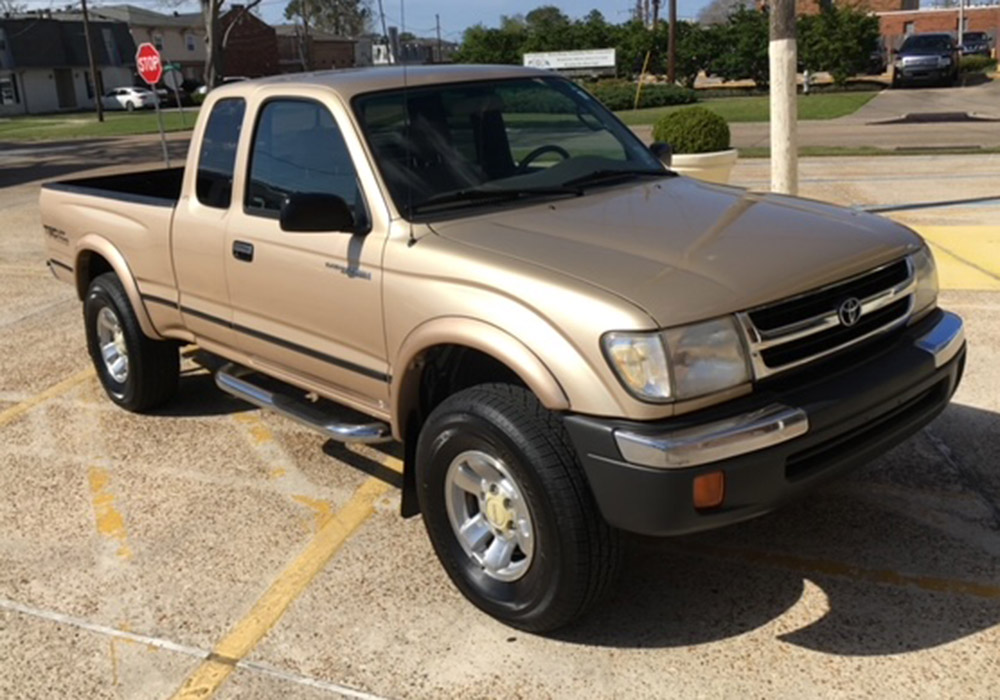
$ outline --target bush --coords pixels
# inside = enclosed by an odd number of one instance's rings
[[[637,84],[629,81],[619,80],[606,80],[593,83],[587,86],[588,90],[609,109],[615,111],[634,108]],[[668,106],[674,105],[691,104],[698,100],[694,91],[674,85],[662,84],[647,84],[642,87],[639,104],[640,108]]]
[[[961,73],[983,73],[996,68],[998,61],[987,56],[977,55],[971,55],[960,57],[959,68]]]
[[[730,130],[724,118],[705,108],[696,106],[671,112],[658,120],[653,127],[653,140],[669,143],[675,153],[702,153],[726,150],[730,148]]]

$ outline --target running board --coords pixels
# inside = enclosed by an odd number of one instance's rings
[[[217,370],[215,377],[216,384],[221,390],[258,407],[272,411],[315,430],[326,437],[339,442],[376,443],[392,441],[389,425],[377,421],[353,423],[340,420],[331,412],[325,411],[319,406],[305,399],[271,390],[250,382],[244,377],[255,373],[252,369],[229,363]]]

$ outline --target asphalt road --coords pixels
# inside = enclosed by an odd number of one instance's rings
[[[925,430],[888,455],[775,514],[718,532],[671,540],[628,538],[625,571],[617,594],[585,622],[550,639],[513,631],[472,609],[450,585],[434,557],[419,519],[399,519],[395,450],[346,449],[218,393],[203,365],[211,361],[189,348],[178,399],[158,414],[136,417],[111,406],[89,368],[76,296],[44,270],[35,182],[0,188],[0,569],[0,697],[165,698],[184,690],[203,698],[448,697],[995,697],[1000,668],[1000,474],[1000,244],[994,208],[910,212],[908,221],[938,236],[939,255],[952,255],[943,274],[942,304],[966,317],[970,348],[966,379],[948,410]],[[957,195],[995,179],[996,161],[880,158],[875,167],[861,159],[803,160],[803,194],[846,202],[912,201],[942,188]],[[739,163],[735,181],[758,186],[765,177],[766,161]]]

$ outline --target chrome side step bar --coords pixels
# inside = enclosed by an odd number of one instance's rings
[[[272,411],[315,430],[327,438],[340,442],[371,443],[392,441],[391,431],[387,424],[377,421],[355,423],[342,421],[332,414],[306,400],[270,390],[244,379],[255,371],[229,362],[215,373],[216,384],[221,390],[258,407]]]

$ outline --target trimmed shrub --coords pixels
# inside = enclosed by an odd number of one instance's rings
[[[997,65],[997,61],[987,56],[979,55],[961,56],[959,63],[959,68],[961,73],[983,73],[995,69]]]
[[[610,110],[615,111],[630,109],[634,108],[637,84],[630,81],[620,80],[607,80],[593,83],[586,86],[588,90]],[[674,105],[691,104],[697,101],[696,91],[674,85],[664,84],[647,84],[642,87],[640,95],[639,108],[657,107]]]
[[[675,154],[693,154],[727,150],[730,146],[730,130],[724,118],[705,108],[696,106],[675,111],[660,118],[653,126],[653,140],[669,143]]]

